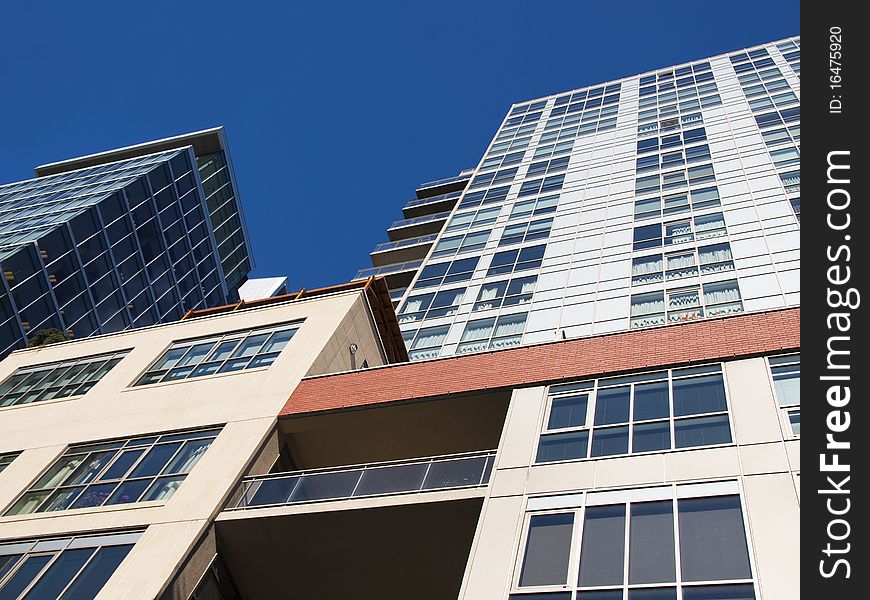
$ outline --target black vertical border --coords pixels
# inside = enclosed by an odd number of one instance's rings
[[[867,494],[859,491],[868,487],[866,464],[870,456],[866,403],[870,402],[866,381],[870,368],[862,349],[868,343],[864,302],[870,253],[867,247],[868,232],[866,180],[870,172],[866,149],[866,124],[862,116],[869,108],[865,80],[870,23],[858,15],[862,3],[806,1],[801,7],[802,226],[802,309],[801,506],[801,588],[805,598],[867,598],[866,582],[870,568],[863,558],[870,540],[864,526]],[[837,356],[834,361],[849,368],[828,369],[828,345],[832,335],[842,337],[831,346],[851,353]],[[849,464],[849,472],[822,472],[822,460],[832,463],[836,453],[841,464]],[[855,298],[851,289],[861,294],[860,302],[836,307],[838,293]],[[851,168],[830,172],[839,183],[828,182],[829,160]],[[828,448],[827,434],[833,434],[837,442],[849,442],[849,449]],[[830,392],[833,385],[849,386],[850,400],[844,403],[845,390]],[[848,381],[823,380],[827,375],[848,376]],[[831,111],[831,100],[842,101],[840,112]],[[831,87],[836,75],[840,75],[842,88]],[[838,486],[849,493],[832,493]],[[830,152],[849,152],[832,157]],[[830,426],[845,431],[831,432]],[[834,405],[827,400],[832,392]],[[848,332],[837,329],[848,325]]]

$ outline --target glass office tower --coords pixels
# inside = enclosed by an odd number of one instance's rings
[[[251,264],[247,238],[222,149],[197,157],[189,138],[181,137],[168,144],[163,141],[37,168],[39,178],[0,186],[0,262],[4,275],[0,296],[0,357],[22,346],[39,330],[54,328],[76,338],[180,319],[188,310],[224,304],[237,296],[235,287],[245,280]],[[161,145],[177,148],[154,152]]]
[[[412,264],[397,311],[412,360],[654,326],[799,305],[799,117],[799,38],[793,38],[512,105],[476,168],[445,214],[438,215],[439,231],[415,242],[414,249],[425,242],[425,255]],[[379,271],[408,267],[407,263],[395,265],[376,264]]]

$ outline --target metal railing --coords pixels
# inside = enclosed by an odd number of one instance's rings
[[[450,214],[450,211],[447,211],[438,213],[414,218],[398,220],[394,221],[388,229],[392,229],[414,225],[447,218]]]
[[[395,461],[267,475],[243,479],[243,493],[236,506],[228,510],[241,510],[271,506],[280,506],[322,501],[425,492],[449,489],[478,487],[488,484],[494,462],[496,451],[492,450],[408,460]]]
[[[435,240],[438,236],[438,234],[431,234],[397,241],[380,243],[373,249],[373,253],[381,252],[395,249],[403,247],[416,245],[430,242]]]
[[[375,267],[371,267],[358,270],[353,280],[363,279],[374,276],[385,276],[393,273],[404,272],[418,269],[422,264],[423,260],[416,260],[397,263]]]

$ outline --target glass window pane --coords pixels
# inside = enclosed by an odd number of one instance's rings
[[[633,429],[632,452],[644,452],[670,449],[670,427],[668,421],[651,423],[636,424]]]
[[[731,443],[730,427],[727,415],[717,415],[719,416],[704,417],[676,420],[674,432],[675,438],[675,446],[678,448]]]
[[[629,590],[628,596],[628,600],[677,600],[676,588],[652,588],[650,589],[635,589]]]
[[[0,591],[0,600],[15,600],[27,586],[32,582],[47,563],[52,559],[52,555],[42,555],[28,557],[25,562],[5,584]]]
[[[755,600],[755,596],[752,584],[737,584],[735,585],[695,586],[683,588],[683,600]]]
[[[98,484],[89,486],[77,499],[69,508],[74,509],[101,506],[109,496],[118,484],[114,482],[106,484]]]
[[[597,394],[596,399],[595,419],[594,420],[595,425],[623,423],[628,422],[629,418],[629,406],[630,386],[626,386],[616,388],[600,389]]]
[[[263,347],[261,351],[262,353],[281,352],[295,333],[297,329],[290,329],[276,332],[272,334],[267,343]]]
[[[151,482],[150,478],[139,480],[128,481],[121,483],[106,503],[108,505],[120,504],[136,502]]]
[[[250,335],[241,343],[239,347],[232,355],[233,358],[246,357],[252,356],[257,353],[257,352],[269,336],[269,334]]]
[[[154,445],[132,472],[130,477],[139,477],[152,476],[160,473],[166,464],[181,445],[181,442],[174,443]]]
[[[174,476],[157,478],[154,483],[142,497],[141,501],[167,500],[173,496],[185,478],[184,474]]]
[[[665,418],[669,416],[669,404],[668,381],[636,385],[634,391],[634,410],[633,419],[636,421],[661,418]]]
[[[548,429],[556,429],[581,426],[585,425],[588,401],[588,394],[574,396],[557,398],[553,398],[548,424]]]
[[[579,586],[618,585],[623,583],[624,573],[625,529],[625,505],[614,505],[612,506],[588,507],[585,511],[580,561]]]
[[[711,375],[700,377],[673,381],[674,405],[674,416],[680,416],[725,411],[727,407],[725,396],[724,382],[721,375]]]
[[[800,405],[800,365],[794,365],[792,366],[772,367],[771,370],[773,374],[774,384],[776,395],[780,406]]]
[[[748,579],[752,577],[740,501],[737,495],[683,499],[678,501],[681,573],[684,581],[698,581]]]
[[[165,471],[166,474],[189,473],[198,462],[212,443],[212,439],[188,441],[184,447],[173,459]]]
[[[587,454],[588,439],[589,431],[584,431],[545,435],[541,436],[536,459],[538,463],[586,458]]]
[[[568,565],[574,516],[572,513],[559,514],[537,515],[531,517],[520,579],[520,586],[553,585],[565,584],[567,580]]]
[[[123,477],[144,451],[141,447],[123,452],[109,467],[100,477],[100,480],[109,480]]]
[[[675,568],[675,560],[673,506],[671,501],[632,503],[631,508],[629,558],[629,584],[674,582],[676,577]]]
[[[132,548],[132,545],[118,545],[116,546],[106,546],[99,549],[97,553],[84,570],[79,575],[73,584],[62,596],[60,600],[90,600],[96,596]]]
[[[25,595],[24,600],[37,600],[51,598],[56,598],[72,579],[94,552],[94,548],[83,548],[63,551],[47,571],[40,577],[38,583]]]
[[[593,433],[591,454],[593,457],[624,454],[628,453],[629,441],[628,426],[599,429],[595,429]]]

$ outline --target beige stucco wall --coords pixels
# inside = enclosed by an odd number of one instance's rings
[[[491,485],[484,503],[460,597],[464,600],[504,600],[510,589],[524,539],[520,540],[529,498],[590,490],[634,488],[665,483],[686,483],[728,479],[738,480],[747,517],[755,572],[759,585],[760,599],[799,598],[798,578],[794,576],[799,570],[799,497],[794,474],[799,471],[799,440],[793,439],[776,401],[764,357],[725,362],[725,374],[734,443],[726,446],[629,456],[534,465],[534,457],[546,410],[547,387],[515,389],[505,425]]]
[[[213,425],[225,424],[221,433],[173,497],[165,502],[149,502],[113,507],[71,510],[33,515],[0,517],[0,541],[145,526],[145,533],[99,595],[98,599],[156,598],[217,513],[256,451],[273,430],[278,413],[301,378],[311,371],[349,366],[348,344],[357,343],[359,364],[365,358],[372,367],[384,363],[383,353],[362,292],[353,291],[105,336],[14,353],[0,364],[0,382],[20,367],[127,349],[131,352],[84,396],[0,409],[0,452],[23,452],[0,476],[0,511],[6,509],[71,444]],[[304,319],[300,328],[275,362],[266,368],[134,388],[128,387],[173,341]]]

